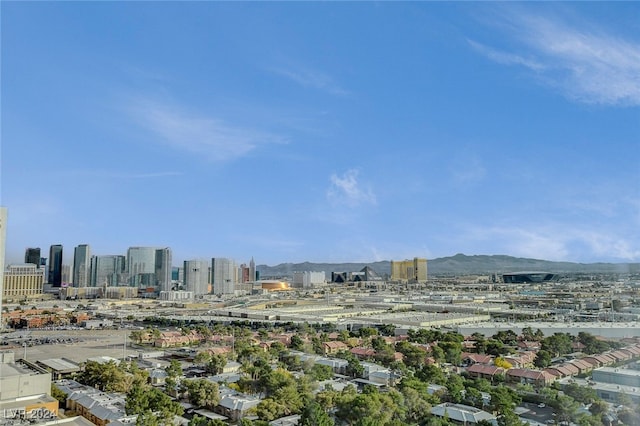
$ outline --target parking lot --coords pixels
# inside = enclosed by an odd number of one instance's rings
[[[88,358],[103,356],[110,356],[116,358],[122,358],[124,354],[133,355],[137,352],[128,346],[128,336],[131,330],[89,330],[79,329],[73,330],[67,329],[65,330],[31,330],[1,335],[0,339],[8,345],[1,345],[0,349],[10,349],[14,351],[16,358],[22,358],[26,356],[26,360],[33,361],[54,358],[66,358],[76,362],[84,362]],[[125,352],[125,335],[127,339],[127,347]]]
[[[547,406],[543,404],[537,404],[524,402],[520,404],[518,412],[521,418],[534,421],[534,422],[542,424],[555,424],[555,418],[554,413],[552,408]]]

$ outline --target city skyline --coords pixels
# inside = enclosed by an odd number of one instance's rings
[[[639,262],[640,256],[640,35],[635,18],[640,11],[638,3],[276,3],[2,2],[2,205],[8,208],[6,263],[21,263],[28,248],[62,244],[67,265],[77,245],[90,244],[92,254],[122,255],[128,247],[171,247],[174,263],[200,258],[256,259],[259,264],[273,265],[285,262],[342,262],[444,257],[456,254],[495,254],[569,262]]]

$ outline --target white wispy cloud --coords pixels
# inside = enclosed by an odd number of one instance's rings
[[[376,197],[372,189],[368,186],[364,185],[358,180],[359,174],[359,170],[355,169],[350,169],[341,175],[333,174],[330,177],[331,184],[327,192],[327,197],[330,202],[335,205],[345,205],[351,207],[356,207],[363,204],[368,204],[375,205],[377,202]]]
[[[145,99],[134,102],[129,109],[135,120],[141,125],[158,136],[162,142],[174,148],[190,152],[201,156],[210,161],[223,162],[242,157],[262,145],[285,142],[284,138],[254,129],[231,125],[218,118],[198,113],[189,112],[178,106],[165,103]]]
[[[323,72],[306,68],[298,68],[290,67],[286,68],[282,67],[273,67],[268,70],[276,74],[287,78],[302,86],[324,91],[334,95],[347,95],[349,92],[336,83],[332,77]]]
[[[605,30],[590,22],[569,22],[559,16],[545,16],[537,15],[518,9],[517,13],[505,13],[509,25],[505,25],[510,36],[510,40],[516,41],[519,53],[487,46],[476,41],[468,41],[473,48],[495,62],[507,65],[521,65],[535,71],[543,82],[561,91],[571,99],[584,103],[610,105],[640,105],[640,43],[635,40],[629,40]],[[527,56],[523,56],[522,50],[527,50]]]
[[[500,51],[472,40],[467,40],[472,47],[480,53],[501,64],[508,65],[521,65],[526,67],[535,71],[541,71],[546,68],[542,63],[530,58],[526,58],[517,54]]]

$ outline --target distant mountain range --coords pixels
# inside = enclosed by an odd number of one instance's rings
[[[542,271],[556,273],[640,273],[640,263],[586,263],[558,262],[501,255],[471,255],[457,254],[453,256],[433,259],[428,259],[428,270],[429,276],[448,275],[483,274],[530,271]],[[367,265],[382,276],[390,274],[390,260],[366,263],[285,263],[274,266],[258,265],[257,269],[262,277],[291,277],[295,271],[324,271],[329,279],[331,272],[350,272],[359,271]]]

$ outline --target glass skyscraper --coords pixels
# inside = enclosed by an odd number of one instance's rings
[[[61,287],[62,283],[62,273],[63,251],[63,245],[50,245],[49,259],[48,278],[48,283],[54,287]]]
[[[77,246],[74,250],[73,270],[72,277],[73,287],[87,287],[89,284],[90,254],[90,249],[88,244],[82,244]]]
[[[27,264],[35,264],[37,268],[40,268],[41,264],[41,249],[39,248],[27,248],[25,251],[25,259],[24,263]]]
[[[122,284],[127,285],[126,268],[125,256],[121,255],[104,255],[102,256],[92,256],[91,261],[91,272],[90,285],[93,287],[100,287],[104,286],[109,287],[118,286]]]

